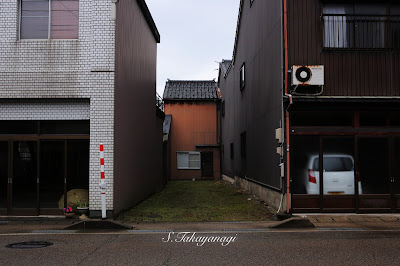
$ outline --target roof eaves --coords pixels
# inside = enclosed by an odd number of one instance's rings
[[[237,23],[236,33],[235,38],[234,48],[232,57],[232,61],[231,65],[235,63],[235,59],[237,46],[239,36],[240,26],[241,17],[242,13],[244,0],[241,0],[240,2],[238,18]]]
[[[146,3],[145,0],[137,0],[137,2],[150,28],[157,43],[160,43],[160,35],[157,28],[155,23],[150,12]]]

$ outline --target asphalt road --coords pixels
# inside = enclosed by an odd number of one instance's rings
[[[182,235],[163,233],[134,233],[84,234],[0,234],[0,265],[398,265],[400,261],[400,231],[321,231],[315,230],[303,231],[234,232],[214,233],[199,233],[194,237],[236,237],[236,241],[224,246],[217,242],[208,242],[198,247],[196,242],[183,242]],[[51,246],[38,249],[10,249],[5,246],[12,243],[35,240],[53,242]]]

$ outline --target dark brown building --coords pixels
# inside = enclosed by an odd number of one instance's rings
[[[163,158],[162,133],[164,114],[156,105],[156,85],[157,44],[160,40],[160,35],[144,0],[135,1],[118,1],[117,6],[115,68],[116,68],[115,83],[115,124],[114,128],[115,136],[115,155],[114,208],[116,212],[125,209],[143,200],[150,195],[161,189],[164,183],[163,172]]]
[[[171,115],[172,121],[168,140],[171,146],[170,151],[170,179],[174,180],[181,179],[210,179],[212,180],[220,178],[220,164],[219,111],[219,97],[215,81],[173,81],[169,80],[166,84],[163,99],[164,97],[165,114]]]
[[[222,61],[219,80],[222,96],[222,173],[226,178],[234,178],[236,183],[259,195],[275,208],[289,212],[391,212],[400,210],[400,132],[398,128],[400,124],[400,77],[398,69],[400,65],[400,4],[396,1],[332,1],[310,0],[241,0],[237,31],[232,62],[228,67]]]

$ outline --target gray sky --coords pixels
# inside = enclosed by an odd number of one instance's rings
[[[237,19],[239,7],[239,0],[145,0],[148,6],[161,36],[161,42],[158,46],[157,69],[157,92],[162,96],[167,79],[176,80],[206,80],[217,79],[218,73],[218,65],[216,61],[220,62],[223,59],[231,59],[233,50]]]

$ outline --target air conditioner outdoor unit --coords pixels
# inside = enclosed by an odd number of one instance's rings
[[[322,65],[293,65],[292,70],[292,85],[297,86],[305,85],[306,86],[323,86],[324,84],[324,66]]]

